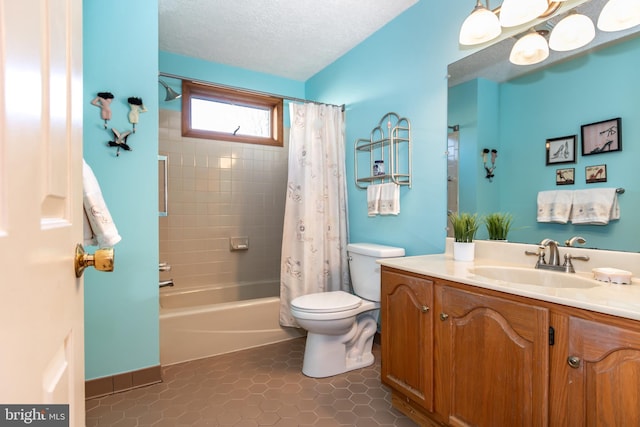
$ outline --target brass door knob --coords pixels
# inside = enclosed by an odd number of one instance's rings
[[[85,268],[92,266],[99,271],[111,272],[114,268],[114,248],[104,248],[96,250],[95,254],[87,254],[81,244],[77,244],[76,247],[74,265],[76,277],[81,277]]]

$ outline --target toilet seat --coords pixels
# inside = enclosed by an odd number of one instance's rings
[[[342,291],[326,292],[309,294],[298,297],[291,301],[291,306],[300,311],[316,313],[321,313],[336,312],[354,309],[362,304],[362,299],[352,294]]]
[[[291,301],[291,305],[290,309],[293,316],[298,319],[317,320],[335,320],[348,318],[364,312],[380,308],[380,303],[366,300],[352,294],[342,291],[331,291],[333,292],[318,293],[310,294],[298,297]]]

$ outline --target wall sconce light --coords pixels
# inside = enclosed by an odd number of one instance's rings
[[[485,178],[492,182],[494,175],[494,171],[496,167],[497,149],[492,149],[484,148],[482,154],[483,166],[486,172]],[[491,159],[491,167],[488,166],[488,162],[489,154]]]

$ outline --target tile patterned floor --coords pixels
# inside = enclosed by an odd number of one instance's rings
[[[301,373],[302,359],[304,351],[304,338],[171,366],[162,368],[163,383],[86,401],[86,426],[132,427],[229,426],[244,427],[267,426],[281,427],[304,426],[330,427],[337,426],[361,426],[366,427],[389,426],[409,427],[417,425],[391,406],[389,389],[380,384],[380,353],[378,345],[374,346],[375,363],[370,367],[323,379],[308,378]]]

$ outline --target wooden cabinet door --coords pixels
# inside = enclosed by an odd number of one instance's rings
[[[640,405],[637,398],[640,393],[640,332],[633,330],[604,324],[574,317],[569,319],[569,355],[567,362],[572,369],[569,369],[568,394],[569,409],[568,416],[570,426],[608,426],[623,427],[640,426]]]
[[[381,374],[382,382],[429,411],[433,411],[433,360],[432,319],[433,281],[389,271],[383,268],[381,279],[382,288],[381,297],[381,323],[382,357]]]
[[[547,309],[488,296],[436,284],[435,289],[435,376],[436,411],[453,426],[503,427],[529,426],[546,426],[548,422],[548,345],[549,313]]]

